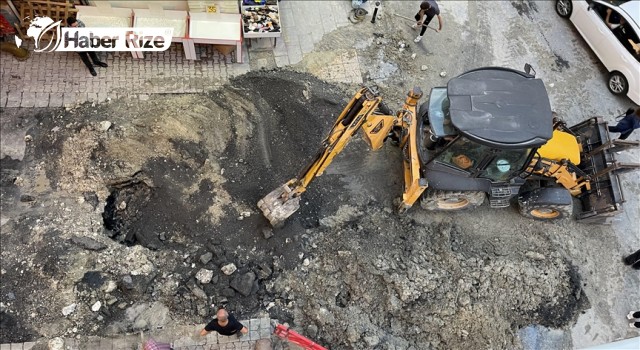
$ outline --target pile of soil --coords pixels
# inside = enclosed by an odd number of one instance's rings
[[[580,290],[580,278],[544,234],[515,238],[508,229],[480,239],[476,227],[468,223],[450,224],[450,217],[426,216],[415,209],[405,218],[391,212],[392,193],[400,193],[399,150],[391,148],[369,156],[362,141],[355,141],[324,175],[316,180],[303,197],[301,209],[280,229],[271,229],[256,207],[257,200],[294,176],[310,160],[351,94],[308,75],[285,71],[263,71],[242,76],[211,94],[154,96],[146,101],[124,99],[97,105],[85,104],[70,110],[48,110],[32,116],[35,121],[24,161],[2,160],[2,208],[11,220],[2,227],[1,317],[0,343],[26,341],[42,336],[106,335],[162,326],[170,322],[180,324],[205,323],[215,312],[211,305],[225,305],[240,318],[269,315],[336,349],[405,348],[448,348],[471,344],[482,347],[513,347],[516,329],[530,323],[561,327],[570,323],[587,302]],[[491,243],[499,237],[505,245]],[[495,245],[509,247],[502,253]]]

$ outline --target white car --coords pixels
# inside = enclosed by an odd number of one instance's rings
[[[560,17],[569,18],[609,72],[608,87],[611,92],[617,95],[627,94],[630,99],[637,104],[640,104],[640,41],[638,37],[640,33],[640,0],[629,1],[571,0],[556,0],[556,11]]]

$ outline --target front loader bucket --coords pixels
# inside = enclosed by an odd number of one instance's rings
[[[258,207],[269,221],[273,227],[278,227],[289,217],[300,208],[300,196],[293,197],[293,193],[288,184],[284,184],[276,189],[260,200],[258,202]]]
[[[620,180],[618,174],[638,168],[638,164],[617,163],[614,151],[631,145],[623,145],[617,140],[611,140],[607,127],[607,123],[600,117],[595,117],[569,128],[579,139],[582,147],[581,158],[578,168],[590,177],[591,189],[585,190],[578,196],[581,206],[581,212],[577,214],[577,220],[588,223],[601,224],[609,224],[613,217],[621,212],[624,199]]]

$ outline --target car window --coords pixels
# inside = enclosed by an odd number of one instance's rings
[[[594,11],[598,14],[600,18],[612,32],[617,40],[636,60],[640,61],[640,42],[638,35],[628,23],[622,14],[615,9],[598,2],[594,2],[592,6]],[[618,2],[612,1],[610,3],[622,3],[627,1]]]
[[[614,10],[611,10],[612,13],[616,13],[620,20],[617,26],[612,27],[612,32],[616,38],[622,45],[636,60],[640,61],[640,41],[638,35],[621,14]]]

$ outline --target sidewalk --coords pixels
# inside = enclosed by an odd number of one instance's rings
[[[261,350],[272,349],[271,335],[273,331],[270,318],[262,318],[239,321],[249,328],[249,333],[241,338],[234,336],[221,336],[214,332],[204,337],[195,335],[205,325],[181,326],[148,332],[144,332],[144,340],[151,338],[159,342],[170,343],[175,350],[249,350],[256,349]],[[67,338],[43,339],[36,342],[32,342],[5,344],[0,345],[0,350],[28,350],[35,349],[36,345],[40,348],[55,350],[134,350],[142,349],[143,340],[140,334],[118,336],[117,338],[103,338],[94,336],[75,338]]]
[[[229,78],[246,73],[252,69],[283,67],[301,62],[304,54],[313,51],[315,44],[321,40],[324,34],[349,24],[347,17],[352,3],[344,1],[280,1],[283,35],[274,47],[267,45],[268,59],[263,58],[269,38],[247,50],[246,42],[243,47],[243,63],[235,63],[234,54],[223,56],[210,45],[197,45],[196,50],[199,60],[185,60],[181,44],[173,44],[169,50],[162,52],[147,52],[144,59],[133,59],[128,52],[99,53],[99,57],[108,64],[107,68],[97,67],[98,76],[92,77],[75,52],[32,53],[28,60],[20,62],[8,53],[2,52],[0,107],[61,107],[89,101],[99,102],[124,96],[144,98],[153,93],[197,93],[214,89],[224,84]],[[356,76],[344,76],[357,82],[361,80],[356,57],[347,54],[344,62],[336,62],[337,71],[357,71]]]

